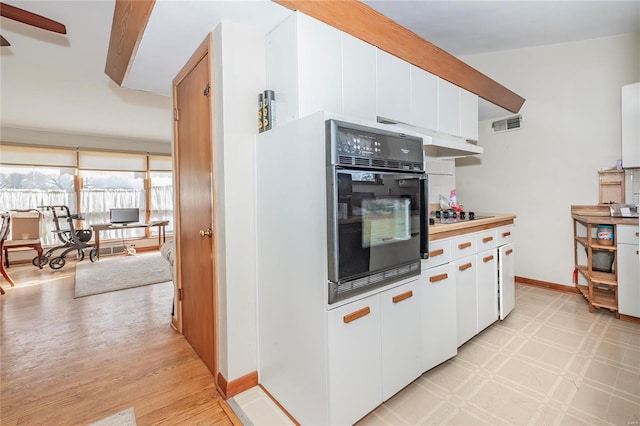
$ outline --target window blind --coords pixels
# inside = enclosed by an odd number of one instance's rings
[[[9,145],[4,143],[0,145],[0,164],[11,165],[46,166],[59,167],[65,167],[76,168],[76,150],[71,150],[13,145]]]

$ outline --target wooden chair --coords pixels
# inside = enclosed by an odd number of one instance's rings
[[[1,222],[0,231],[0,256],[3,256],[4,252],[4,244],[9,233],[11,216],[8,211],[0,211],[0,218]],[[3,259],[0,262],[0,273],[7,281],[12,287],[16,285],[6,272]],[[0,295],[5,293],[4,289],[0,285]]]

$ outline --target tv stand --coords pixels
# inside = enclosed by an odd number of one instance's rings
[[[146,228],[157,227],[159,228],[158,239],[158,249],[166,240],[166,226],[170,223],[167,219],[166,221],[156,221],[148,223],[111,224],[113,223],[91,225],[91,227],[94,232],[94,237],[96,245],[97,257],[95,258],[99,260],[100,254],[100,231],[115,230],[126,228],[128,229],[137,228]]]

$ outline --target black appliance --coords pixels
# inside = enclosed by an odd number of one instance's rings
[[[328,300],[330,304],[400,279],[420,274],[420,260],[428,256],[427,177],[424,173],[422,138],[328,119],[326,123],[327,153],[328,265],[329,289]]]

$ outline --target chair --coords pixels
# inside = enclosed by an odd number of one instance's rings
[[[0,218],[1,222],[0,231],[0,256],[4,255],[4,246],[10,227],[11,216],[9,212],[5,211],[0,211]],[[0,263],[0,273],[7,281],[12,287],[16,285],[6,272],[4,265],[4,258]],[[0,294],[5,294],[4,290],[0,285]]]
[[[42,261],[43,251],[40,236],[40,225],[41,213],[37,210],[29,209],[31,210],[13,210],[10,212],[11,216],[10,235],[11,238],[6,240],[3,248],[4,258],[4,266],[7,270],[10,266],[9,261],[9,251],[21,248],[31,248],[37,252],[37,256],[34,258],[32,263],[42,269],[43,266]]]

